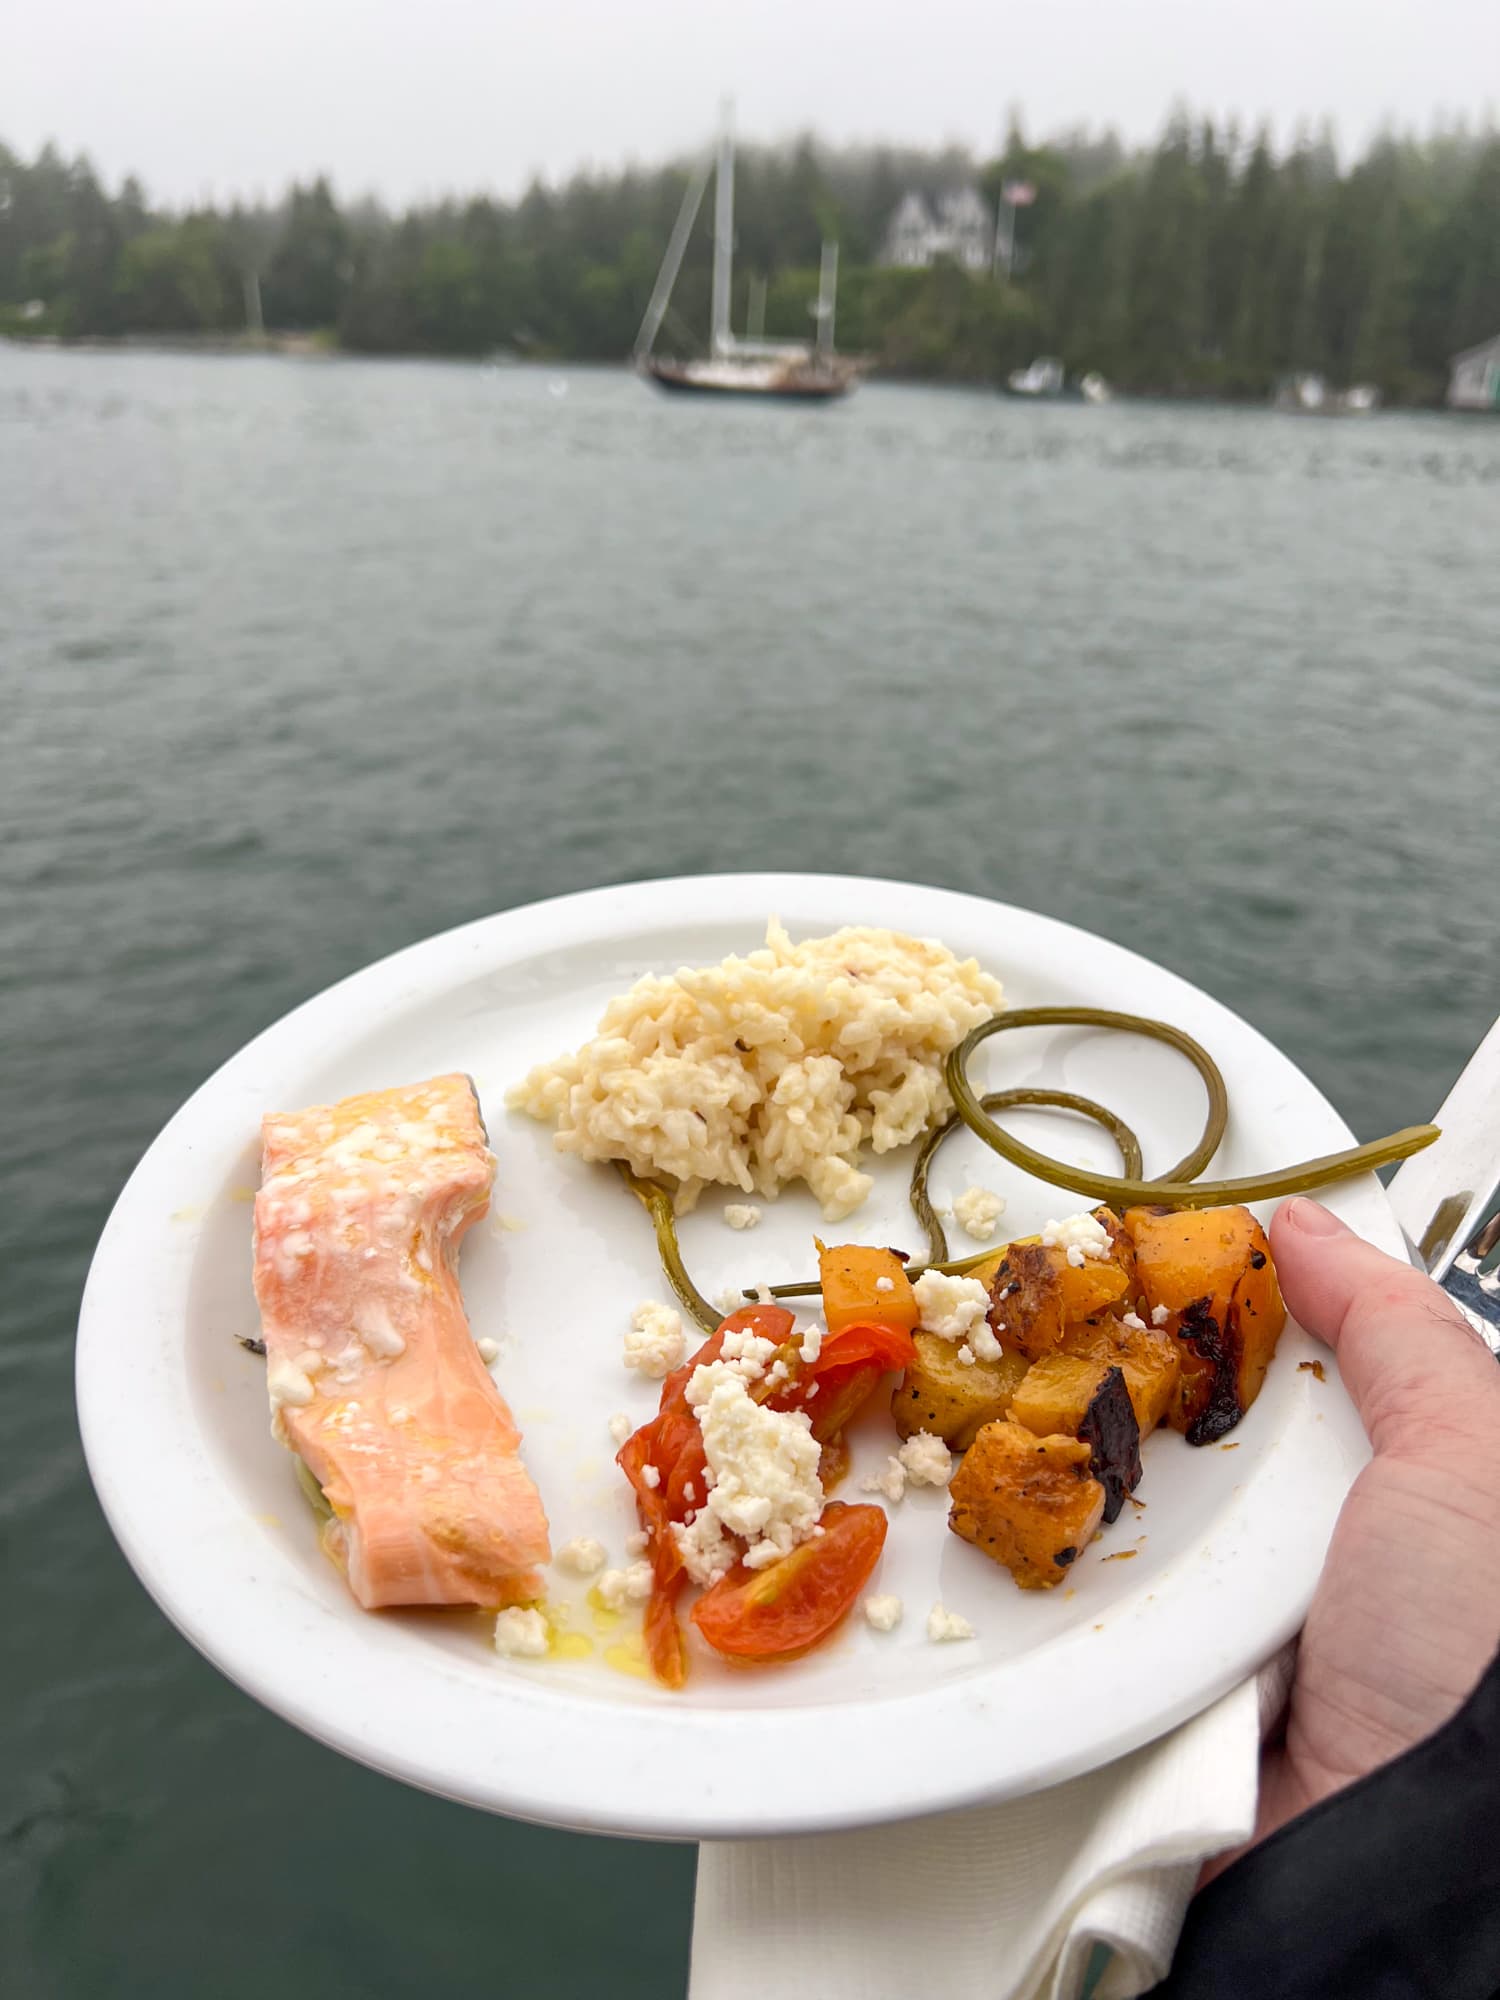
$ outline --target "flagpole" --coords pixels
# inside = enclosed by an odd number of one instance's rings
[[[1027,181],[1009,181],[1001,183],[1001,208],[1009,210],[1009,223],[1006,239],[1006,274],[1008,280],[1013,277],[1016,263],[1018,212],[1022,206],[1030,206],[1036,197],[1036,185]]]

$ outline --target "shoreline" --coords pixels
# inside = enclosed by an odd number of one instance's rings
[[[451,352],[429,348],[374,350],[342,346],[331,334],[282,332],[261,335],[169,333],[67,336],[8,328],[0,332],[0,346],[74,353],[163,354],[236,358],[282,358],[336,362],[435,362],[469,368],[634,371],[631,360],[524,353],[504,349],[485,354]],[[1110,401],[1137,404],[1205,405],[1248,410],[1274,410],[1271,395],[1206,388],[1114,389]],[[892,369],[871,368],[866,383],[995,394],[1009,402],[1040,407],[1059,406],[1067,399],[1006,395],[1002,377],[911,374]],[[1453,409],[1441,401],[1388,402],[1362,416],[1402,413],[1484,418],[1500,411]],[[1348,418],[1351,413],[1282,411],[1278,414]]]

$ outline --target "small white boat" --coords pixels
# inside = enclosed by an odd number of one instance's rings
[[[1080,401],[1096,406],[1112,400],[1112,392],[1105,378],[1092,370],[1071,384],[1068,380],[1063,362],[1053,355],[1036,358],[1026,369],[1013,371],[1006,377],[1005,390],[1009,395],[1036,400],[1063,401]]]
[[[1332,390],[1321,375],[1309,372],[1299,372],[1284,378],[1273,393],[1272,404],[1276,410],[1291,414],[1325,416],[1363,415],[1375,412],[1381,404],[1381,391],[1373,384],[1355,384],[1343,390]]]
[[[1006,380],[1006,389],[1011,395],[1033,398],[1060,398],[1065,392],[1065,371],[1062,361],[1055,357],[1038,357],[1027,368],[1011,371]]]

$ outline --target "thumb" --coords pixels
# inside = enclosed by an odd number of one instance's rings
[[[1342,1378],[1353,1399],[1376,1452],[1449,1454],[1457,1437],[1484,1438],[1487,1458],[1500,1431],[1500,1366],[1441,1288],[1423,1273],[1366,1243],[1320,1204],[1294,1197],[1279,1208],[1270,1231],[1277,1274],[1289,1311],[1308,1330],[1335,1349]]]

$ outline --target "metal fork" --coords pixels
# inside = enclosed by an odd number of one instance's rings
[[[1386,1190],[1406,1239],[1411,1260],[1442,1285],[1492,1352],[1500,1357],[1500,1270],[1482,1268],[1500,1243],[1500,1023],[1496,1020],[1434,1118],[1443,1134],[1432,1146],[1405,1162]]]

